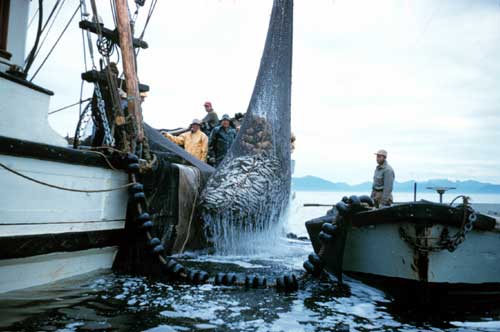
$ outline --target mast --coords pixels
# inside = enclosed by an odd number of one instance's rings
[[[135,62],[135,54],[133,46],[133,38],[130,24],[127,0],[115,0],[117,20],[117,26],[119,37],[119,43],[122,55],[123,71],[125,75],[127,92],[128,110],[133,119],[134,135],[132,142],[132,146],[135,146],[135,138],[139,144],[144,141],[144,136],[142,120],[142,113],[139,92],[138,81]]]

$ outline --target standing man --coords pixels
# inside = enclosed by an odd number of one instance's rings
[[[178,136],[174,136],[166,132],[162,132],[163,135],[171,141],[179,145],[183,145],[185,150],[192,155],[198,159],[202,161],[206,162],[207,158],[208,148],[208,137],[200,130],[202,122],[198,119],[194,119],[190,126],[190,131],[184,133]]]
[[[395,176],[394,170],[387,162],[387,150],[380,150],[375,153],[376,157],[377,164],[378,164],[375,170],[374,175],[371,197],[374,201],[376,207],[382,206],[390,206],[393,202],[393,198],[392,193]]]
[[[203,132],[209,136],[210,136],[211,131],[219,124],[219,120],[217,115],[215,111],[213,109],[211,102],[208,101],[204,103],[205,111],[207,112],[206,116],[202,119],[203,124],[202,125],[203,129],[202,127]]]
[[[220,125],[214,128],[210,136],[209,145],[209,152],[210,158],[216,168],[220,164],[224,157],[227,153],[232,145],[235,139],[237,134],[235,129],[231,127],[231,118],[225,113],[222,117]]]

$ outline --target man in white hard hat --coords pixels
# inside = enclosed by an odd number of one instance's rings
[[[190,131],[184,133],[178,136],[174,136],[166,132],[162,132],[163,135],[171,141],[179,145],[183,145],[185,150],[192,155],[198,159],[202,161],[206,162],[207,158],[208,148],[208,139],[207,135],[200,130],[202,123],[199,119],[194,119],[190,126]]]
[[[374,172],[374,176],[371,196],[375,203],[376,207],[390,206],[393,202],[393,198],[392,193],[395,176],[393,168],[388,164],[387,159],[387,151],[382,149],[375,153],[376,157],[377,166]]]

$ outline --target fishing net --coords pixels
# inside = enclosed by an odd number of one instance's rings
[[[144,185],[144,190],[146,195],[147,211],[150,215],[154,225],[152,231],[155,237],[159,238],[167,255],[173,254],[186,250],[196,250],[206,248],[207,244],[203,235],[204,231],[199,223],[191,221],[198,217],[193,212],[199,192],[214,171],[212,167],[194,157],[181,148],[164,137],[155,129],[144,123],[144,131],[149,143],[149,147],[155,159],[151,171],[140,175],[138,180]],[[156,256],[150,254],[150,248],[142,235],[143,231],[136,221],[136,204],[131,200],[128,205],[125,231],[121,236],[120,249],[114,263],[114,269],[127,273],[138,274],[161,275]]]
[[[212,167],[194,157],[177,145],[164,137],[155,129],[145,124],[144,128],[145,134],[148,139],[150,150],[155,155],[156,161],[153,165],[151,172],[141,175],[147,197],[148,211],[151,215],[154,226],[153,230],[156,236],[160,238],[168,253],[177,253],[183,249],[201,249],[206,246],[201,231],[200,224],[191,221],[197,217],[194,213],[194,209],[199,192],[214,171]]]
[[[239,242],[243,234],[266,230],[280,220],[288,204],[290,191],[291,168],[290,153],[290,122],[293,10],[293,0],[274,0],[267,37],[258,75],[248,109],[236,139],[230,150],[205,187],[200,200],[201,211],[207,234],[217,248],[218,243],[217,239],[227,239],[231,237],[232,241]]]

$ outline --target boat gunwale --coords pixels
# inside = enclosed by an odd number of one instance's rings
[[[92,151],[88,151],[66,147],[52,145],[14,138],[0,135],[0,155],[8,155],[17,157],[30,158],[55,162],[94,167],[98,167],[112,170],[103,156]],[[115,168],[119,169],[122,167],[115,161],[114,163],[111,157],[110,161]]]
[[[363,211],[353,214],[351,219],[353,227],[358,227],[392,223],[409,222],[416,224],[423,224],[428,225],[437,224],[460,227],[463,221],[462,210],[454,206],[426,201],[419,201],[417,202],[409,202],[373,210]],[[495,228],[497,222],[495,218],[481,213],[477,213],[478,218],[474,225],[474,230],[491,231],[500,231],[499,229]]]
[[[53,96],[54,92],[50,90],[46,89],[27,80],[17,76],[4,72],[0,71],[0,77],[4,79],[23,86],[41,93],[45,94],[49,96]]]

